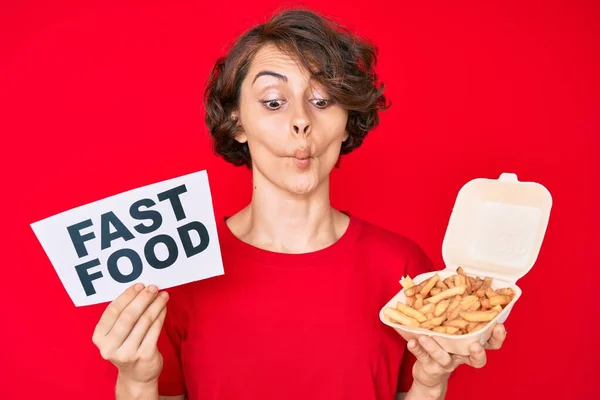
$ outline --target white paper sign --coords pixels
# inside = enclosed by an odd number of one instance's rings
[[[206,170],[138,188],[78,207],[31,224],[32,228],[50,260],[70,297],[77,307],[111,301],[134,283],[154,284],[163,289],[223,274],[223,267],[209,184]]]

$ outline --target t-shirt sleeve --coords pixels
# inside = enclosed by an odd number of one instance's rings
[[[183,371],[181,365],[181,346],[183,334],[180,321],[178,321],[179,315],[179,311],[172,295],[167,307],[167,313],[163,327],[157,343],[158,348],[163,358],[163,367],[158,382],[158,386],[159,394],[163,396],[178,396],[186,393]]]
[[[406,265],[405,274],[413,278],[418,275],[436,270],[431,260],[421,248],[415,245],[414,254],[409,260]],[[413,380],[412,370],[416,359],[414,355],[405,347],[399,373],[398,382],[398,387],[397,392],[408,392],[412,386]]]

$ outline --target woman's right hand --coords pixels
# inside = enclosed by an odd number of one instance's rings
[[[146,287],[139,282],[125,291],[108,305],[95,328],[93,335],[93,342],[98,348],[103,358],[111,362],[118,368],[120,379],[136,383],[147,383],[157,380],[162,369],[163,359],[157,347],[157,342],[166,316],[168,296],[166,292],[159,293],[157,287],[153,285]]]

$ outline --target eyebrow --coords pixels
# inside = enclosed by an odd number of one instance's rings
[[[264,76],[272,76],[287,83],[288,82],[288,78],[284,75],[274,72],[264,70],[266,71],[261,71],[257,73],[252,83],[252,86],[254,83],[259,77]]]

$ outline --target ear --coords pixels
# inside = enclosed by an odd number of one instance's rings
[[[235,140],[240,143],[246,143],[247,141],[247,136],[239,120],[239,115],[237,111],[233,111],[230,116],[232,120],[232,121],[236,122],[237,127],[237,131],[234,137]]]
[[[348,140],[349,136],[349,134],[347,130],[344,133],[343,141],[341,142],[344,142]]]

